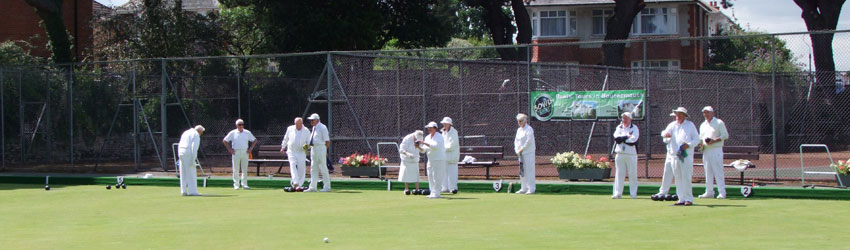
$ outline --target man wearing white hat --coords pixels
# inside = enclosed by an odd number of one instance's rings
[[[521,187],[517,194],[534,194],[536,190],[536,177],[535,156],[536,146],[533,129],[528,123],[528,116],[524,114],[520,113],[516,117],[518,127],[515,138],[514,144],[515,148],[514,149],[519,159],[520,175]]]
[[[250,189],[247,183],[248,169],[248,153],[250,153],[256,145],[258,141],[254,135],[248,130],[244,128],[244,122],[241,118],[235,121],[236,128],[228,133],[224,138],[222,142],[232,157],[232,176],[234,189],[239,189],[241,182],[241,187],[244,189]]]
[[[420,142],[424,140],[424,133],[421,129],[405,136],[399,146],[399,153],[401,161],[398,179],[398,181],[405,183],[405,193],[409,195],[409,183],[415,183],[415,189],[419,191],[419,167],[420,153],[424,151],[420,146]]]
[[[315,113],[308,117],[312,127],[312,132],[310,138],[311,152],[310,150],[311,162],[311,178],[310,187],[304,192],[316,192],[318,188],[318,179],[319,173],[321,173],[323,185],[321,192],[331,192],[331,181],[327,165],[327,149],[330,143],[329,135],[327,127],[321,123],[319,115]]]
[[[630,186],[630,196],[632,199],[636,198],[638,189],[637,174],[637,158],[636,147],[639,136],[639,131],[637,126],[632,123],[632,114],[629,112],[625,112],[621,115],[622,121],[617,127],[613,135],[616,143],[615,150],[616,153],[615,160],[616,167],[614,189],[612,199],[621,199],[624,186],[624,180],[626,173],[628,171]]]
[[[722,148],[725,142],[729,137],[727,129],[724,122],[716,117],[712,106],[707,106],[702,109],[705,120],[700,126],[699,132],[703,154],[703,160],[706,182],[706,192],[698,197],[701,198],[710,198],[714,197],[714,190],[713,181],[716,180],[718,190],[719,194],[716,198],[721,199],[726,199],[725,180],[725,176],[723,170],[723,152]]]
[[[688,118],[687,110],[683,106],[672,111],[676,116],[677,120],[671,130],[663,135],[666,138],[671,138],[671,143],[673,147],[667,146],[667,158],[674,157],[672,167],[676,183],[678,202],[674,205],[682,205],[689,206],[693,204],[692,184],[693,164],[693,151],[695,146],[699,145],[699,134],[694,124]],[[671,149],[676,150],[671,152]]]
[[[458,172],[459,150],[459,140],[457,131],[453,126],[451,117],[444,117],[441,123],[443,126],[441,133],[445,141],[446,161],[446,173],[447,177],[442,186],[441,192],[448,192],[457,193]]]
[[[291,181],[291,186],[295,188],[302,187],[306,173],[306,149],[309,144],[310,132],[303,124],[303,119],[299,117],[294,120],[295,124],[288,127],[281,144],[281,153],[286,153],[290,165]]]
[[[673,180],[673,172],[672,167],[677,158],[673,157],[665,157],[664,168],[661,186],[658,193],[655,195],[664,195],[668,194]],[[677,143],[673,143],[673,138],[664,136],[672,131],[674,127],[678,126],[677,119],[675,113],[670,113],[670,117],[672,117],[673,121],[669,123],[665,129],[660,132],[668,152],[672,152],[678,150],[674,147],[676,147]]]
[[[204,126],[198,125],[193,128],[187,130],[182,133],[181,138],[178,144],[178,150],[180,178],[180,191],[183,196],[196,196],[200,195],[197,190],[197,173],[195,168],[195,164],[201,136],[205,130]]]
[[[438,129],[437,123],[432,121],[424,127],[428,130],[428,134],[420,145],[426,153],[428,157],[427,167],[430,193],[429,198],[440,198],[440,190],[442,183],[446,178],[446,172],[445,168],[446,160],[445,145],[443,137],[440,133],[436,133]]]

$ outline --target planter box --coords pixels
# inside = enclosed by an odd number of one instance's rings
[[[611,173],[611,168],[601,169],[595,168],[593,169],[558,169],[560,179],[575,180],[583,179],[594,180],[601,180],[609,178]]]
[[[839,178],[840,179],[839,184],[840,185],[844,187],[850,187],[850,175],[846,175],[836,174],[837,182]]]
[[[340,167],[343,176],[354,177],[370,177],[377,178],[379,175],[378,170],[380,169],[377,167],[347,167],[344,166]],[[382,167],[382,174],[386,174],[386,169]]]

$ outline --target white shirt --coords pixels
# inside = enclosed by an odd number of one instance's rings
[[[700,125],[699,132],[699,136],[705,150],[710,149],[723,147],[724,143],[729,137],[727,129],[723,121],[715,117],[710,121],[705,121]],[[715,143],[709,145],[704,142],[706,138],[716,139],[719,138],[722,140]]]
[[[618,125],[613,135],[614,138],[625,136],[629,138],[625,141],[628,143],[635,143],[639,138],[639,131],[637,126],[632,123],[628,127],[624,127],[622,123]],[[628,145],[625,143],[620,143],[622,144],[617,144],[615,148],[615,152],[618,153],[636,155],[636,147]]]
[[[185,131],[181,136],[178,146],[178,154],[185,156],[196,156],[199,148],[200,140],[200,134],[193,128],[192,128]]]
[[[432,137],[430,134],[425,136],[424,144],[420,145],[426,153],[429,161],[444,160],[446,159],[445,152],[445,146],[444,142],[443,137],[440,133],[435,133]]]
[[[515,151],[518,155],[521,151],[523,154],[534,153],[536,148],[535,144],[534,133],[532,127],[527,124],[522,127],[517,129],[517,131],[514,143],[515,145]]]
[[[315,126],[313,126],[311,137],[312,139],[312,145],[315,146],[326,146],[325,142],[326,142],[330,141],[329,137],[329,133],[327,127],[323,124],[320,122]]]
[[[282,147],[285,147],[288,153],[306,153],[302,146],[309,143],[310,135],[310,130],[303,126],[302,126],[301,130],[297,130],[295,125],[290,125],[287,129],[281,144]]]
[[[234,129],[228,133],[224,139],[224,141],[231,143],[231,148],[234,150],[244,150],[248,149],[250,142],[251,142],[257,139],[249,130],[245,129],[240,133],[238,129]]]
[[[399,147],[399,152],[401,160],[407,162],[414,162],[418,163],[420,158],[419,154],[419,149],[415,147],[414,142],[415,144],[415,133],[411,133],[404,137]]]
[[[441,130],[445,143],[445,149],[447,160],[447,162],[452,163],[457,163],[459,160],[459,139],[457,130],[453,127],[451,127],[447,134],[445,131]]]
[[[695,125],[689,120],[685,120],[681,125],[676,121],[671,122],[663,132],[662,130],[662,137],[669,132],[672,136],[669,140],[665,138],[665,143],[667,143],[667,153],[670,155],[676,155],[682,144],[687,144],[690,146],[687,150],[689,157],[693,155],[693,150],[695,146],[699,144],[699,133],[698,133]]]

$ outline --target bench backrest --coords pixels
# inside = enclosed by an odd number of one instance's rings
[[[724,158],[726,160],[736,160],[740,159],[751,160],[759,160],[759,146],[723,146]],[[695,153],[694,157],[701,159],[703,153],[699,152],[700,153]]]
[[[280,145],[260,145],[259,148],[254,156],[255,159],[281,159],[285,158],[285,155],[280,153],[281,147]]]
[[[475,158],[479,160],[498,160],[503,159],[504,155],[504,146],[460,146],[460,157],[461,161],[465,156],[470,156]]]

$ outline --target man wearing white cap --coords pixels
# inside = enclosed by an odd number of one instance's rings
[[[401,161],[398,179],[398,181],[405,183],[405,194],[409,194],[409,183],[415,183],[415,189],[419,191],[419,167],[420,153],[424,151],[420,146],[420,142],[424,140],[424,133],[421,129],[405,136],[399,146],[399,153]]]
[[[459,150],[459,140],[457,131],[453,126],[451,117],[444,117],[441,123],[443,126],[441,133],[445,141],[446,161],[446,172],[447,178],[443,182],[441,192],[448,192],[457,193],[458,172]]]
[[[195,164],[201,136],[205,130],[204,126],[198,125],[193,128],[187,130],[182,133],[181,138],[178,144],[178,150],[180,178],[180,191],[183,196],[196,196],[200,195],[197,190],[197,173],[195,168]]]
[[[615,150],[616,153],[615,160],[616,167],[614,189],[612,199],[621,199],[624,186],[624,180],[626,171],[628,171],[630,186],[630,197],[634,199],[637,195],[638,188],[637,175],[637,160],[636,145],[639,138],[639,132],[638,127],[632,124],[632,114],[629,112],[625,112],[621,115],[622,121],[617,127],[613,135],[616,143]]]
[[[222,141],[232,158],[232,176],[234,189],[239,189],[241,182],[241,187],[244,189],[250,189],[247,183],[248,169],[248,153],[250,153],[256,145],[258,141],[254,135],[248,130],[244,128],[244,122],[241,118],[235,121],[236,128],[227,134]]]
[[[687,110],[683,106],[672,111],[676,116],[677,120],[671,130],[663,135],[666,138],[672,138],[671,143],[673,147],[667,146],[667,158],[674,157],[672,167],[676,183],[678,202],[674,205],[683,205],[688,206],[692,205],[693,201],[692,186],[691,188],[693,169],[693,150],[695,146],[699,145],[699,134],[694,124],[688,118]],[[671,152],[671,149],[676,150]]]
[[[319,115],[315,113],[308,117],[312,127],[312,132],[310,138],[311,152],[310,150],[311,162],[311,178],[310,187],[304,192],[316,192],[318,188],[318,179],[319,173],[321,173],[323,185],[321,192],[331,192],[331,181],[327,165],[327,149],[330,143],[329,135],[327,127],[321,123]]]
[[[306,173],[306,149],[309,144],[310,136],[310,130],[303,126],[303,119],[299,117],[294,120],[295,124],[288,127],[281,144],[281,153],[286,153],[290,165],[291,181],[291,186],[295,188],[302,187]]]
[[[424,127],[428,130],[428,134],[420,145],[426,153],[428,157],[427,167],[430,193],[428,198],[440,198],[440,190],[442,183],[446,178],[446,172],[445,168],[446,160],[445,145],[443,137],[440,133],[436,133],[438,129],[437,123],[432,121]]]
[[[703,160],[706,182],[706,192],[698,197],[701,198],[710,198],[714,197],[714,191],[713,180],[716,180],[718,190],[719,194],[716,198],[721,199],[726,199],[725,180],[725,176],[723,170],[723,152],[722,148],[725,142],[729,137],[727,129],[724,122],[716,117],[714,109],[710,106],[707,106],[702,109],[705,120],[700,126],[699,131],[703,154]]]
[[[516,153],[519,159],[520,175],[521,187],[517,194],[532,194],[536,192],[535,155],[536,146],[535,143],[534,132],[532,128],[528,123],[528,116],[521,113],[516,116],[518,127],[514,143]]]
[[[673,157],[665,157],[664,167],[661,186],[658,193],[655,195],[664,195],[668,194],[673,180],[673,172],[672,167],[677,158]],[[677,143],[673,143],[673,137],[666,137],[664,136],[672,131],[674,127],[678,126],[677,119],[675,113],[670,113],[670,117],[672,117],[673,121],[667,125],[665,129],[661,131],[661,135],[667,149],[667,152],[676,151],[676,147]]]

